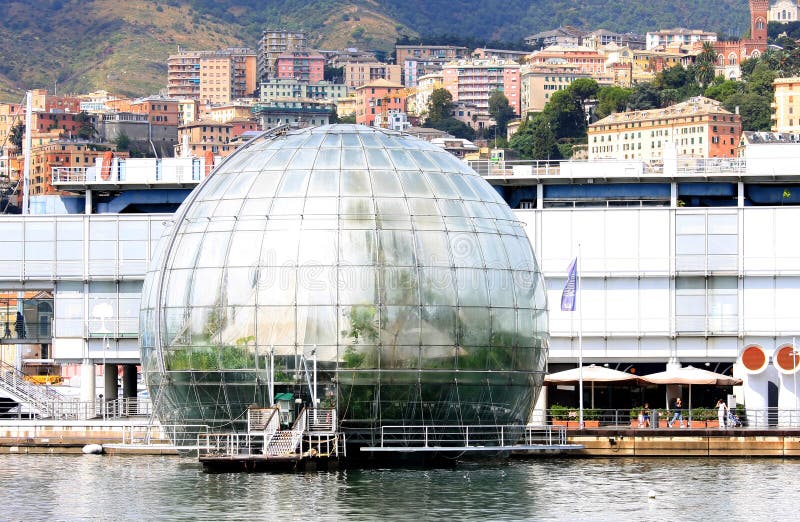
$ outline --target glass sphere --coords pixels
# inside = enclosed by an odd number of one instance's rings
[[[141,351],[143,370],[158,417],[164,424],[207,425],[219,431],[243,430],[248,405],[268,405],[270,381],[276,393],[289,393],[307,405],[315,394],[320,407],[336,407],[342,429],[366,436],[381,425],[526,424],[544,376],[548,342],[545,287],[527,236],[510,209],[492,187],[463,162],[435,145],[402,133],[354,125],[332,125],[296,131],[248,144],[224,161],[184,202],[163,234],[143,287],[141,310]]]

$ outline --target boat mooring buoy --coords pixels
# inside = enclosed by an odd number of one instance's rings
[[[96,444],[88,444],[82,447],[82,452],[85,454],[103,454],[103,449],[102,445]]]

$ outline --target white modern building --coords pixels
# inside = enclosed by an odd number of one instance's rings
[[[795,240],[800,214],[800,180],[795,159],[752,156],[740,159],[670,160],[658,166],[637,161],[562,162],[560,166],[496,162],[472,164],[501,194],[525,226],[545,276],[549,301],[551,367],[576,365],[580,351],[584,361],[645,373],[663,370],[669,362],[732,372],[745,380],[738,402],[777,407],[796,401],[790,377],[766,364],[757,372],[743,368],[740,355],[748,349],[761,350],[767,363],[800,336],[800,321],[795,305],[800,299],[800,242]],[[138,364],[138,304],[140,287],[156,240],[170,219],[170,213],[0,216],[0,290],[49,290],[54,296],[52,359],[58,363],[128,365]],[[558,305],[570,261],[578,256],[580,273],[578,312],[562,312]],[[82,182],[74,191],[98,195],[101,182],[109,190],[124,183],[120,179]],[[53,185],[65,189],[63,178],[53,178]]]

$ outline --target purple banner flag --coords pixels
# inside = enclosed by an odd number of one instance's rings
[[[561,311],[574,311],[576,306],[577,276],[577,258],[574,258],[568,268],[568,276],[567,281],[562,293],[561,302]]]

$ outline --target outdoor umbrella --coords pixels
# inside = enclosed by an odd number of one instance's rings
[[[742,380],[731,376],[709,371],[691,366],[672,368],[665,371],[639,377],[642,381],[654,384],[685,384],[689,385],[689,410],[691,413],[692,403],[691,387],[693,384],[704,385],[727,386],[739,385],[742,384]]]
[[[591,365],[582,367],[582,377],[584,382],[591,382],[591,408],[594,408],[594,382],[612,382],[636,380],[639,378],[635,375],[601,366]],[[570,383],[579,382],[580,378],[580,367],[545,375],[544,383]]]

